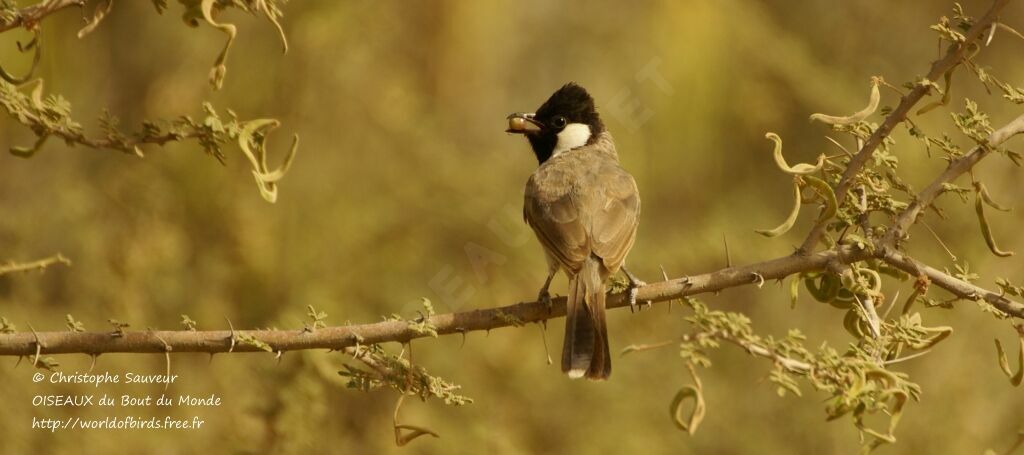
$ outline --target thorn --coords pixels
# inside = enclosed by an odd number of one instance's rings
[[[724,245],[726,258],[726,268],[732,268],[732,264],[730,251],[727,239],[725,234],[723,231],[722,236]]]
[[[872,338],[877,339],[881,336],[880,329],[880,322],[877,314],[874,308],[874,301],[869,296],[864,302],[854,293],[854,298],[858,305],[863,311],[868,323],[868,327],[871,334]]]
[[[225,320],[226,320],[228,324],[230,329],[230,333],[229,337],[230,341],[229,353],[233,352],[236,342],[236,337],[235,330],[232,323],[230,319],[225,316]],[[212,359],[212,353],[211,356]]]
[[[550,355],[547,344],[546,337],[546,332],[545,327],[538,323],[538,327],[540,327],[542,338],[542,343],[544,348],[546,359],[547,365],[552,365],[553,361]]]
[[[890,313],[895,306],[900,294],[900,290],[897,290],[889,306],[885,312],[882,317],[882,320],[887,320],[888,317]]]
[[[928,350],[921,351],[913,354],[908,355],[903,357],[890,360],[884,362],[885,365],[889,365],[906,361],[923,356],[931,352],[929,348]]]
[[[665,281],[669,281],[669,277],[663,265],[659,264],[659,267],[662,273],[663,279]],[[672,307],[674,300],[669,300],[667,307],[668,307],[668,313],[671,313]]]
[[[30,323],[26,324],[28,325],[35,339],[36,349],[35,357],[33,361],[33,365],[35,368],[38,364],[38,361],[40,357],[43,344],[41,341],[38,333]]]
[[[636,304],[636,297],[640,288],[645,286],[648,284],[634,276],[623,264],[621,270],[627,277],[629,281],[628,300],[631,312],[631,313],[635,313],[637,307]],[[647,306],[650,307],[650,302],[647,302]]]
[[[845,154],[849,156],[853,156],[854,154],[852,153],[837,141],[829,136],[825,136],[825,138],[844,151]]]
[[[168,379],[171,375],[171,362],[170,353],[173,349],[166,341],[154,332],[150,332],[154,335],[153,336],[163,343],[166,363],[166,375]],[[169,387],[170,382],[169,379],[165,382],[164,390],[166,391]]]
[[[953,262],[957,262],[957,256],[953,254],[951,250],[947,246],[935,231],[925,222],[921,220],[921,224],[929,231],[942,248],[950,257]]]
[[[171,372],[171,361],[170,350],[165,351],[166,369],[166,376],[167,376],[164,389],[165,391],[169,388]]]
[[[460,349],[461,349],[465,346],[467,336],[466,335],[467,331],[465,328],[461,327],[457,327],[455,330],[461,334],[461,338]]]

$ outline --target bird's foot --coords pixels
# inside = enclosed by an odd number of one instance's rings
[[[647,283],[638,279],[630,274],[626,274],[629,278],[628,296],[631,313],[637,311],[637,304],[636,299],[639,289],[647,285]],[[649,301],[644,302],[646,306],[651,307],[651,302]]]
[[[550,315],[553,311],[553,303],[550,295],[547,289],[545,288],[539,292],[538,296],[537,301],[545,305]]]

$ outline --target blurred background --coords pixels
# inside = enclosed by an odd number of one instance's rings
[[[109,317],[143,328],[174,329],[185,312],[204,329],[224,329],[226,316],[238,327],[301,328],[307,304],[327,312],[329,324],[371,322],[393,312],[412,317],[424,296],[442,313],[533,300],[545,274],[543,254],[521,217],[522,187],[537,164],[524,139],[503,133],[508,112],[533,110],[564,82],[575,81],[589,88],[617,142],[622,162],[638,181],[644,207],[630,268],[646,280],[704,272],[725,266],[724,235],[736,265],[788,254],[802,239],[813,217],[807,209],[789,235],[767,240],[752,231],[776,226],[790,210],[790,180],[773,166],[766,131],[781,134],[790,163],[837,152],[823,126],[806,121],[811,112],[845,115],[865,106],[871,75],[898,85],[923,75],[937,54],[937,36],[927,28],[952,10],[951,1],[657,1],[634,3],[450,2],[291,2],[283,11],[291,51],[282,56],[277,35],[267,22],[232,11],[220,18],[239,26],[223,91],[211,91],[206,72],[223,45],[223,35],[211,27],[186,28],[176,2],[160,17],[148,2],[119,2],[95,33],[79,41],[80,14],[69,9],[44,21],[45,53],[38,76],[74,105],[73,116],[95,131],[100,110],[107,108],[133,130],[144,119],[200,116],[204,99],[245,119],[276,116],[284,124],[271,138],[271,152],[282,158],[292,132],[302,135],[301,148],[274,206],[261,200],[241,153],[231,152],[225,168],[192,144],[147,149],[146,159],[49,143],[31,161],[0,153],[0,260],[28,260],[63,252],[75,266],[0,278],[0,313],[23,329],[61,330],[67,312],[93,330],[107,330]],[[211,448],[233,453],[480,453],[852,453],[859,437],[848,419],[826,423],[821,395],[804,386],[804,398],[779,398],[765,378],[771,365],[728,346],[712,354],[714,366],[702,374],[709,413],[694,437],[675,429],[667,409],[674,392],[691,380],[673,347],[618,358],[608,383],[572,382],[547,362],[539,327],[519,328],[413,342],[416,362],[459,385],[477,401],[462,408],[406,399],[401,421],[439,432],[396,449],[391,428],[396,391],[357,392],[338,387],[332,375],[345,359],[337,353],[288,353],[278,362],[270,355],[174,355],[172,392],[222,396],[219,408],[124,409],[32,407],[32,395],[93,393],[96,388],[32,384],[32,366],[0,358],[0,440],[8,453],[144,452],[189,453]],[[1017,350],[1009,328],[967,303],[950,310],[925,311],[928,325],[953,325],[957,332],[930,355],[901,365],[923,388],[923,399],[906,409],[894,444],[879,453],[976,453],[1011,446],[1024,416],[1024,394],[1010,386],[998,367],[991,340],[997,336]],[[787,288],[771,283],[703,297],[712,307],[748,313],[759,333],[781,335],[796,326],[809,336],[808,346],[851,342],[841,325],[843,312],[805,298],[791,310]],[[1024,282],[1019,256],[1001,260],[988,253],[971,206],[951,196],[940,202],[950,220],[929,219],[938,233],[991,287],[996,275]],[[31,419],[153,414],[207,420],[199,431],[32,431]],[[1020,169],[992,156],[977,169],[997,200],[1019,210],[989,216],[1002,248],[1023,249]],[[612,349],[669,339],[687,330],[682,309],[662,305],[634,314],[619,309],[609,315]],[[976,59],[1005,81],[1024,86],[1024,42],[1002,32]],[[896,152],[906,179],[920,189],[944,164],[899,128]],[[956,75],[952,108],[970,96],[1000,125],[1021,113],[961,71]],[[100,356],[95,372],[158,374],[164,371],[163,355]],[[933,238],[918,226],[909,249],[941,269],[952,265]],[[0,61],[13,72],[28,66],[13,42],[29,35],[18,31],[0,36]],[[0,149],[31,144],[32,134],[6,116],[0,118]],[[929,135],[954,130],[944,109],[914,119]],[[549,323],[546,345],[556,359],[561,345],[562,320]],[[89,356],[57,356],[64,372],[87,371]],[[103,393],[160,394],[162,386],[102,387]],[[1001,20],[1024,28],[1024,9],[1016,3]],[[967,0],[966,11],[981,16],[990,2]],[[489,263],[475,267],[469,254],[487,250]],[[884,292],[909,294],[909,284],[893,282]],[[883,105],[896,105],[895,93],[883,89]],[[561,275],[551,289],[564,295],[566,282]]]

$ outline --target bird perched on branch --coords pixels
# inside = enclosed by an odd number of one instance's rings
[[[550,305],[549,285],[560,268],[569,278],[566,325],[562,356],[562,370],[572,378],[606,379],[611,373],[611,364],[605,314],[606,280],[622,269],[630,280],[630,304],[635,304],[636,289],[645,284],[624,269],[624,261],[635,240],[640,209],[639,193],[633,177],[620,166],[613,140],[596,111],[594,100],[584,88],[572,82],[558,89],[535,113],[515,113],[508,116],[509,126],[507,132],[526,135],[540,165],[527,182],[525,190],[524,217],[543,246],[549,266],[548,275],[537,299]]]

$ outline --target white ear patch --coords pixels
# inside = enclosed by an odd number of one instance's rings
[[[578,123],[570,123],[563,128],[557,135],[557,141],[552,156],[556,156],[563,152],[584,146],[589,140],[592,134],[589,125]]]

